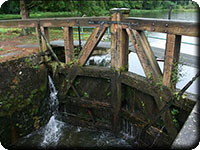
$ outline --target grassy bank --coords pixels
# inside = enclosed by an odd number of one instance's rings
[[[30,18],[46,18],[61,17],[69,17],[78,16],[78,12],[36,12],[38,13],[34,12],[36,13],[30,13]],[[0,20],[15,19],[21,19],[21,16],[18,14],[0,14]]]
[[[72,12],[38,12],[30,13],[30,18],[45,18],[62,17],[72,17],[79,16],[79,13],[76,11]],[[139,16],[143,14],[150,13],[156,13],[166,12],[170,11],[167,9],[163,9],[149,10],[142,10],[132,9],[130,13],[130,16]],[[20,15],[18,14],[0,14],[0,20],[17,19],[21,19]],[[197,12],[197,9],[173,9],[173,12]],[[109,16],[109,11],[103,10],[97,14],[99,15],[97,16]]]

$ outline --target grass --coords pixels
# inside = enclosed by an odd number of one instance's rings
[[[28,29],[30,33],[29,35],[22,37],[20,36],[21,30],[20,28],[0,28],[0,41],[2,41],[16,39],[16,38],[22,42],[28,44],[33,43],[37,43],[37,39],[35,29],[33,28],[28,28]],[[64,29],[60,28],[56,27],[57,28],[49,28],[49,31],[50,41],[54,40],[63,39],[64,39],[63,30]],[[87,40],[89,37],[93,29],[90,31],[84,31],[84,35],[81,34],[81,40]],[[78,33],[76,29],[75,29],[73,33],[74,40],[78,40]],[[0,51],[3,51],[3,49],[0,49]]]
[[[61,17],[71,17],[78,16],[78,12],[74,11],[76,12],[38,12],[30,13],[30,18],[46,18]],[[4,20],[15,19],[21,19],[20,15],[18,14],[0,14],[0,20]]]
[[[78,11],[75,11],[71,12],[31,12],[30,14],[30,18],[45,18],[62,17],[73,17],[78,16],[79,12]],[[159,8],[154,10],[143,10],[135,9],[131,9],[130,16],[141,15],[139,14],[157,12],[169,11],[169,9],[163,9]],[[20,14],[0,14],[0,20],[19,19],[21,19]],[[174,12],[180,11],[189,12],[194,12],[198,10],[196,9],[189,9],[181,8],[179,9],[173,9]],[[105,10],[101,10],[101,11],[97,13],[101,16],[108,16],[110,15],[109,11]]]
[[[78,16],[78,12],[41,12],[33,13],[33,11],[30,15],[30,18],[43,18],[62,17],[69,17]],[[0,28],[0,41],[2,41],[12,39],[20,36],[21,30],[22,29],[16,28]],[[63,29],[59,28],[50,28],[49,33],[50,31],[50,40],[63,39]],[[130,15],[131,16],[139,17],[145,14],[146,13],[154,12],[155,13],[160,13],[164,11],[169,11],[166,9],[167,10],[160,9],[156,9],[158,10],[131,10]],[[30,32],[33,34],[27,37],[29,38],[24,38],[23,41],[25,41],[27,43],[33,43],[37,42],[37,40],[35,34],[35,30],[34,28],[30,28]],[[21,18],[19,14],[0,14],[0,20],[13,19],[19,19]],[[87,40],[91,33],[93,29],[84,29],[84,34],[85,35],[81,34],[81,39],[83,40]],[[78,40],[78,35],[76,27],[74,30],[74,40]],[[197,9],[181,9],[181,11],[195,11]],[[100,14],[103,15],[105,14],[108,15],[110,14],[106,10],[105,13]],[[173,9],[173,11],[180,11],[180,10]]]

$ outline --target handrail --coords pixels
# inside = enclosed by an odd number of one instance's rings
[[[98,25],[90,24],[89,25],[89,21],[109,21],[110,19],[110,17],[72,17],[68,18],[46,18],[40,19],[40,22],[41,26],[46,27],[55,27],[72,26],[70,27],[77,26],[96,26]],[[0,20],[0,28],[20,28],[33,27],[37,27],[37,24],[39,19],[28,19],[24,20],[19,19],[15,20]]]
[[[157,32],[173,34],[178,35],[193,36],[197,37],[198,35],[198,29],[199,23],[197,22],[190,22],[182,21],[178,20],[178,21],[162,19],[145,18],[127,17],[120,22],[134,24],[132,23],[138,24],[133,27],[136,30],[143,30],[153,32]],[[109,26],[110,17],[72,17],[68,18],[46,18],[40,19],[41,26],[46,27],[55,27],[72,26],[70,27],[77,26],[96,26],[100,24],[92,24],[88,23],[91,21],[95,22],[105,22],[104,26]],[[0,20],[0,28],[6,28],[15,27],[20,28],[33,27],[37,27],[38,19],[28,19],[24,20],[18,19],[16,20]],[[127,25],[122,25],[123,28],[127,28]]]
[[[148,18],[140,18],[132,17],[128,17],[123,20],[123,21],[129,23],[136,23],[139,25],[134,27],[135,30],[143,30],[152,32],[156,32],[172,34],[178,35],[193,36],[198,37],[198,32],[199,22],[191,22],[179,20],[175,21],[177,20],[158,19]],[[127,26],[123,27],[126,28],[126,27]]]

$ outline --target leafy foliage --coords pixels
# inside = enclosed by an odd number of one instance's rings
[[[31,13],[42,12],[72,12],[70,13],[76,12],[76,16],[84,16],[82,15],[91,16],[102,16],[109,15],[109,9],[117,7],[120,8],[124,7],[132,9],[144,9],[148,10],[157,9],[169,9],[170,4],[171,6],[172,4],[175,9],[198,8],[197,4],[196,3],[191,1],[192,0],[161,0],[157,1],[149,0],[134,1],[130,0],[125,0],[115,1],[117,0],[108,1],[104,0],[98,1],[78,0],[80,1],[72,0],[52,0],[48,1],[44,0],[39,0],[35,1],[31,0],[25,0],[27,9],[31,11]],[[0,14],[19,14],[20,12],[19,1],[13,0],[9,0],[5,2],[4,2],[1,8],[0,9]]]

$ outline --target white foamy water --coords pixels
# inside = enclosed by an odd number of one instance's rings
[[[42,146],[57,145],[58,141],[59,141],[60,137],[62,134],[62,130],[61,130],[64,125],[64,123],[60,121],[56,120],[55,115],[51,117],[48,123],[44,129],[45,130],[44,134],[44,138],[41,145]]]
[[[50,112],[52,115],[49,121],[45,127],[44,130],[44,138],[41,144],[42,147],[45,147],[51,145],[57,145],[58,141],[59,141],[60,137],[62,134],[62,130],[61,130],[64,125],[64,123],[56,119],[56,118],[58,114],[58,109],[59,101],[58,103],[57,93],[58,93],[56,89],[50,76],[48,76],[49,82],[50,93],[49,100]]]

